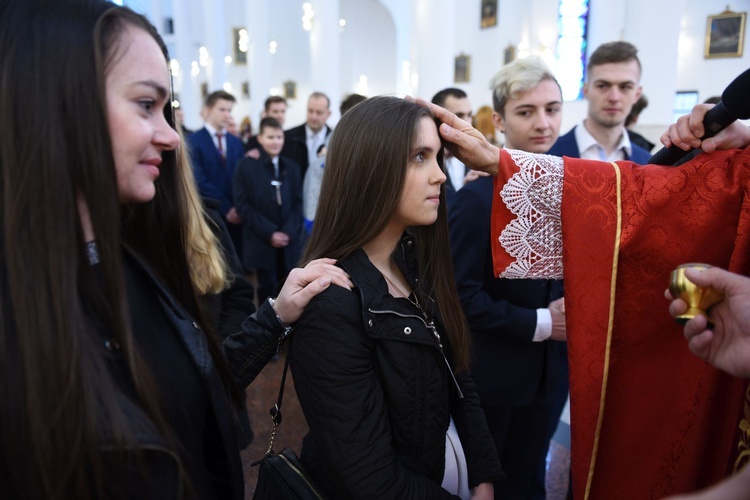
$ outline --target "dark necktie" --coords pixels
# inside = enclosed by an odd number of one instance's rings
[[[222,144],[222,140],[223,134],[218,132],[217,131],[216,135],[218,142],[218,150],[221,160],[223,166],[226,162],[226,157]]]

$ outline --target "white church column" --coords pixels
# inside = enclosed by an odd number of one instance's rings
[[[452,0],[413,0],[413,34],[411,50],[412,88],[419,97],[429,99],[438,91],[447,87],[454,86],[454,58],[462,53],[470,55],[472,47],[457,44],[455,38],[455,25],[456,3]]]
[[[632,42],[639,50],[638,56],[643,66],[641,84],[650,104],[639,118],[638,124],[642,126],[651,124],[657,125],[659,129],[656,133],[663,131],[662,126],[671,122],[675,93],[678,77],[678,67],[679,41],[683,14],[686,10],[686,0],[673,0],[669,2],[655,2],[651,0],[629,0],[627,4],[627,19],[623,39]],[[703,60],[702,48],[694,57]],[[642,14],[648,12],[647,17]]]
[[[338,24],[340,17],[340,9],[339,0],[317,0],[310,3],[314,13],[310,35],[311,77],[310,84],[312,91],[321,91],[327,94],[331,100],[332,122],[338,121],[338,104],[342,97],[340,86],[340,41]],[[306,103],[308,96],[299,96],[300,102]]]
[[[211,1],[201,2],[203,14],[202,19],[202,23],[205,28],[205,46],[208,51],[208,65],[204,68],[207,74],[208,90],[209,93],[222,89],[223,84],[227,81],[227,73],[224,58],[229,51],[227,49],[230,36],[230,28],[224,23],[224,0],[213,0]]]
[[[249,48],[247,62],[247,77],[250,84],[251,99],[250,104],[250,116],[254,130],[258,130],[260,115],[263,110],[264,101],[269,95],[273,85],[272,72],[273,68],[272,55],[269,51],[269,45],[272,35],[270,28],[269,2],[265,0],[249,0],[246,9],[246,25],[249,36]]]
[[[179,57],[179,75],[174,77],[175,91],[179,94],[180,104],[185,114],[186,125],[190,128],[197,129],[201,124],[200,112],[202,104],[198,85],[191,75],[191,63],[198,60],[197,48],[191,39],[187,10],[181,0],[172,0],[173,26],[173,40],[175,53],[170,56],[174,58]]]

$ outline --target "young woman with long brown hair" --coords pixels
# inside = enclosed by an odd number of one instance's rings
[[[0,488],[5,498],[243,498],[243,485],[232,415],[238,384],[248,384],[272,355],[286,324],[295,320],[309,297],[326,287],[331,278],[317,279],[323,274],[342,277],[327,260],[292,275],[274,304],[265,303],[232,338],[232,345],[216,342],[200,309],[186,251],[188,216],[185,188],[174,153],[180,141],[173,127],[167,53],[159,35],[143,16],[101,0],[10,0],[0,3],[0,209]]]
[[[316,220],[303,262],[330,256],[352,277],[354,292],[333,286],[312,300],[297,325],[291,352],[295,384],[310,430],[303,443],[302,460],[332,498],[492,498],[492,482],[503,476],[469,372],[469,338],[454,285],[446,220],[442,147],[431,112],[413,103],[394,97],[375,97],[359,104],[343,116],[331,138]]]

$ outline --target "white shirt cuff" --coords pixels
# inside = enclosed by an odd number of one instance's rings
[[[546,308],[541,309],[537,309],[537,321],[533,339],[533,342],[540,342],[546,340],[551,336],[552,328],[552,320],[550,311]]]

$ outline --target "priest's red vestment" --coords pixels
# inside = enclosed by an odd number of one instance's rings
[[[492,224],[495,274],[506,277],[564,278],[571,393],[572,469],[575,499],[645,499],[701,489],[729,475],[743,446],[737,436],[743,408],[745,381],[730,376],[701,361],[690,352],[679,325],[670,317],[664,293],[672,270],[684,262],[703,262],[750,276],[750,149],[704,155],[680,167],[641,166],[628,162],[609,163],[567,158],[563,159],[502,150],[496,184]],[[501,191],[521,178],[522,187],[501,198]],[[523,203],[537,206],[531,210],[509,208],[534,191]],[[556,207],[549,201],[555,190],[562,190]],[[555,166],[550,170],[538,166],[545,163]]]

